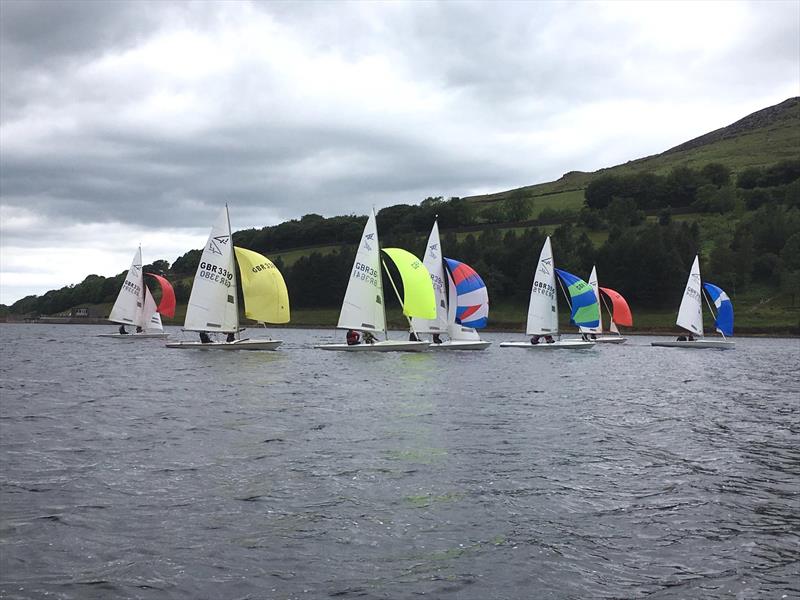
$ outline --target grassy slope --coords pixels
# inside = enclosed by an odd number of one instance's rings
[[[710,162],[719,162],[738,172],[745,168],[769,165],[788,158],[797,158],[800,145],[800,102],[788,102],[789,108],[782,111],[778,119],[766,117],[753,123],[754,114],[729,127],[705,135],[661,154],[636,160],[592,173],[571,172],[554,181],[519,188],[532,202],[531,218],[535,219],[544,209],[567,209],[578,210],[582,207],[584,191],[593,178],[602,175],[647,171],[664,174],[680,164],[698,168]],[[800,327],[800,307],[791,307],[787,298],[773,297],[770,290],[754,288],[745,295],[733,296],[737,312],[737,330],[755,329],[778,332],[797,331]],[[675,311],[654,311],[633,307],[636,329],[655,330],[674,330]],[[495,329],[519,330],[523,329],[527,306],[493,305],[491,321]],[[292,324],[296,326],[335,326],[339,308],[292,310]],[[710,240],[730,229],[738,215],[715,216],[711,215],[681,215],[673,218],[698,221],[705,236]],[[288,249],[271,255],[273,259],[280,257],[288,267],[301,257],[316,252],[326,255],[340,246]],[[506,198],[519,190],[508,190],[499,193],[466,198],[480,208]],[[589,231],[589,236],[595,246],[603,245],[608,233]],[[186,306],[179,306],[175,319],[164,321],[170,324],[182,324]],[[404,317],[389,313],[391,326],[405,328]],[[478,236],[480,231],[457,233],[460,240],[470,234]],[[557,225],[549,225],[541,229],[551,232]],[[772,107],[754,115],[776,109]],[[503,227],[501,233],[510,228]],[[525,228],[511,228],[520,231]]]

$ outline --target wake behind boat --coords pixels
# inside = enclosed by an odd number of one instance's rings
[[[241,339],[237,298],[237,280],[234,262],[234,254],[238,262],[245,307],[245,316],[260,322],[285,323],[289,321],[289,308],[288,293],[282,275],[270,260],[256,252],[233,246],[228,209],[226,204],[212,229],[197,269],[187,309],[184,330],[198,332],[201,341],[183,341],[165,344],[168,348],[214,350],[275,350],[283,341],[268,339]],[[227,336],[224,341],[212,339],[208,333]]]
[[[713,284],[701,280],[699,264],[699,257],[695,256],[680,306],[676,323],[680,327],[688,331],[688,335],[681,335],[676,341],[665,341],[651,342],[652,346],[660,347],[700,349],[735,349],[735,343],[727,338],[732,337],[734,316],[731,300],[722,289]],[[713,302],[717,310],[716,316],[709,302],[709,308],[715,318],[715,329],[721,335],[723,339],[704,339],[704,332],[702,308],[703,288]],[[694,338],[695,334],[699,339]]]
[[[366,223],[354,262],[341,310],[337,328],[348,330],[348,335],[355,343],[315,345],[315,348],[332,351],[361,352],[388,352],[395,351],[420,352],[428,349],[430,342],[413,340],[405,341],[388,340],[382,281],[380,251],[374,208]],[[434,296],[428,271],[419,260],[407,251],[397,248],[387,248],[383,250],[396,266],[402,278],[404,293],[402,298],[395,286],[395,291],[407,317],[434,318],[436,313]],[[383,333],[387,338],[381,342],[374,338],[374,333]],[[386,270],[394,288],[394,283],[387,268]],[[358,331],[362,332],[364,340],[359,336]]]
[[[550,237],[548,236],[543,244],[535,274],[530,297],[526,334],[532,336],[530,342],[501,342],[500,347],[523,348],[539,350],[570,349],[589,349],[594,347],[594,342],[580,339],[555,339],[559,334],[557,298],[556,293],[556,272],[567,285],[571,301],[571,321],[579,326],[596,327],[599,323],[599,310],[594,294],[588,284],[579,278],[565,271],[556,269],[554,265]]]
[[[168,333],[164,332],[160,314],[170,317],[174,316],[176,301],[173,288],[166,278],[152,273],[146,273],[158,281],[161,287],[161,300],[158,306],[144,280],[141,250],[140,246],[136,252],[116,300],[107,320],[120,324],[119,332],[99,334],[98,337],[129,341],[143,339],[163,339],[168,337]],[[129,332],[125,329],[125,325],[134,327],[135,331]]]

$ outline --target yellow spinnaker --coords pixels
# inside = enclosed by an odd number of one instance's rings
[[[239,247],[235,247],[235,252],[239,267],[245,307],[245,316],[260,322],[279,323],[286,323],[290,320],[288,292],[283,278],[280,272],[270,260],[258,253]]]
[[[405,316],[427,319],[436,319],[436,302],[430,273],[420,260],[405,250],[398,248],[384,248],[383,250],[392,260],[400,273],[403,283],[404,294],[403,305],[403,312]]]

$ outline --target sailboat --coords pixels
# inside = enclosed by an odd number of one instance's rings
[[[108,320],[122,325],[121,330],[127,325],[137,329],[128,333],[99,334],[99,337],[128,340],[141,339],[163,339],[169,336],[164,332],[160,314],[170,317],[174,317],[175,305],[175,297],[173,288],[166,278],[152,273],[146,273],[159,282],[162,292],[161,300],[158,306],[144,281],[144,277],[141,252],[140,246],[135,253],[131,265],[115,302],[109,315]]]
[[[703,283],[700,276],[699,257],[695,256],[679,310],[676,324],[689,332],[688,339],[682,336],[676,341],[665,341],[651,342],[652,346],[664,347],[733,349],[736,343],[726,338],[733,336],[733,309],[731,301],[725,292],[717,286],[707,282]],[[709,302],[709,308],[715,317],[715,330],[722,335],[722,339],[704,339],[704,333],[702,307],[703,288],[713,302],[717,310],[716,316]],[[694,339],[695,334],[700,339]]]
[[[630,309],[624,297],[618,292],[610,288],[599,287],[596,269],[594,265],[588,281],[594,292],[598,305],[603,304],[610,315],[609,330],[613,335],[603,335],[602,311],[600,309],[598,327],[580,327],[581,332],[591,336],[592,341],[599,343],[606,343],[619,344],[624,343],[628,340],[620,334],[617,325],[632,326],[632,317]],[[613,308],[609,308],[605,298],[610,298]],[[602,291],[605,297],[601,296]]]
[[[595,327],[599,326],[599,308],[593,292],[587,283],[570,273],[555,268],[550,238],[548,235],[544,243],[536,269],[530,297],[526,330],[526,335],[534,336],[530,342],[501,342],[500,347],[512,347],[538,349],[579,349],[592,348],[595,342],[578,339],[555,339],[559,334],[557,296],[556,298],[556,273],[566,286],[571,300],[571,321],[578,326]]]
[[[436,319],[413,318],[412,322],[416,332],[436,335],[447,334],[450,340],[439,343],[432,343],[430,348],[437,350],[484,350],[490,346],[491,342],[482,340],[475,329],[484,328],[488,321],[488,295],[485,284],[476,272],[467,264],[448,258],[443,258],[437,221],[435,221],[427,243],[427,248],[423,263],[430,273],[436,304]]]
[[[337,328],[364,332],[384,334],[385,340],[350,345],[346,344],[323,344],[314,347],[325,350],[357,352],[424,351],[430,346],[428,341],[413,341],[389,340],[386,329],[386,320],[381,271],[382,262],[411,326],[412,333],[415,333],[409,318],[416,317],[431,319],[436,318],[436,305],[429,273],[421,261],[412,254],[400,248],[384,248],[383,252],[390,258],[397,268],[402,279],[404,293],[401,297],[386,265],[381,259],[375,212],[374,208],[367,221],[354,262],[341,310]]]
[[[282,340],[264,339],[250,339],[240,337],[239,315],[237,299],[237,279],[234,263],[234,254],[238,261],[245,307],[245,316],[259,322],[284,323],[289,322],[289,306],[288,293],[282,275],[270,260],[258,253],[246,249],[233,246],[228,208],[225,204],[213,227],[200,259],[187,308],[184,330],[198,332],[209,341],[184,341],[166,344],[169,348],[213,350],[274,350],[281,344]],[[209,332],[227,334],[226,341],[212,340],[208,336]]]

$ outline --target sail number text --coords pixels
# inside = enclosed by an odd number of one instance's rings
[[[136,283],[129,280],[125,280],[122,289],[127,291],[137,296],[139,296],[141,292],[141,287]]]
[[[431,276],[432,284],[435,290],[441,292],[443,291],[444,282],[443,282],[442,278],[432,273],[429,275]]]
[[[264,263],[258,264],[252,267],[251,271],[254,273],[265,271],[271,269],[275,269],[275,265],[270,262],[266,262]]]
[[[224,268],[211,264],[212,263],[200,262],[200,268],[199,277],[224,284],[227,288],[231,286],[233,277],[233,273]]]
[[[555,289],[552,285],[538,281],[534,281],[533,290],[534,293],[538,293],[546,296],[552,299],[555,295]]]
[[[354,268],[352,277],[362,280],[373,285],[378,286],[378,271],[371,267],[356,261]]]

